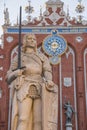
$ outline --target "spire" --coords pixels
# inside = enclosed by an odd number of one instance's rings
[[[40,5],[40,16],[42,16],[42,7]]]
[[[32,6],[31,5],[31,1],[30,0],[28,1],[29,5],[25,7],[25,12],[29,15],[27,16],[29,23],[31,20],[31,15],[34,10]]]
[[[40,6],[40,14],[39,18],[41,21],[42,17],[42,6]]]
[[[79,14],[78,17],[77,23],[78,21],[78,23],[82,23],[82,20],[83,16],[81,15],[84,11],[85,7],[83,6],[81,2],[82,2],[82,0],[78,0],[79,3],[77,5],[75,11]]]
[[[67,5],[67,18],[69,19],[70,18],[69,13],[69,5]]]
[[[17,18],[17,26],[19,23],[18,24],[19,19],[18,21],[18,15]]]

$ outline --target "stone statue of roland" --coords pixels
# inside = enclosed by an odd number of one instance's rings
[[[52,81],[52,69],[48,59],[43,53],[38,53],[37,51],[37,47],[36,36],[33,34],[27,34],[25,35],[24,35],[22,48],[21,57],[21,63],[23,67],[22,69],[16,69],[18,64],[18,56],[16,55],[12,61],[9,69],[7,73],[6,80],[9,85],[10,89],[13,89],[12,103],[11,118],[11,130],[49,130],[48,125],[43,128],[44,127],[43,123],[46,118],[48,119],[47,115],[45,113],[44,109],[48,109],[48,106],[43,106],[43,101],[44,103],[45,97],[43,100],[43,94],[44,96],[43,89],[44,87],[45,91],[46,92],[52,95],[53,93],[54,95],[58,93],[58,88],[56,84]],[[46,97],[49,99],[52,97],[50,96],[51,97]],[[48,105],[50,103],[46,101]],[[47,94],[46,94],[47,96],[49,95]],[[45,114],[46,116],[46,117],[44,116]],[[57,128],[54,129],[57,130]],[[50,112],[50,107],[49,110]]]

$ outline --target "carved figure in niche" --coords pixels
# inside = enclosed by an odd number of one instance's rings
[[[65,103],[64,106],[64,107],[66,111],[65,110],[66,118],[66,125],[68,123],[72,123],[71,120],[72,122],[72,118],[74,111],[74,110],[71,104],[70,105],[70,101],[69,101]]]
[[[18,56],[15,57],[11,63],[10,68],[7,73],[6,79],[8,84],[9,84],[10,88],[14,90],[13,94],[12,111],[11,126],[11,130],[42,130],[43,114],[42,113],[42,101],[43,103],[42,92],[43,86],[45,86],[46,91],[50,92],[51,93],[57,93],[57,87],[52,80],[52,71],[51,66],[47,57],[41,53],[38,53],[37,50],[37,45],[36,38],[34,34],[26,34],[23,39],[22,51],[21,56],[21,63],[24,68],[16,70],[18,62],[17,63]]]

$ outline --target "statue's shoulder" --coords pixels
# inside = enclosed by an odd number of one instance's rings
[[[42,62],[46,61],[47,60],[48,60],[47,56],[41,52],[39,52],[38,55]]]
[[[17,54],[13,57],[12,62],[12,63],[17,62],[18,62],[18,54]],[[25,55],[25,53],[23,52],[21,52],[21,61]]]

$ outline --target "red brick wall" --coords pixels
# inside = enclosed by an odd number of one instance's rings
[[[61,35],[67,40],[69,46],[74,50],[75,56],[75,70],[76,78],[75,76],[76,82],[76,87],[77,105],[77,110],[78,128],[80,130],[87,130],[86,106],[85,101],[85,97],[84,80],[84,71],[83,56],[84,47],[85,49],[87,46],[87,40],[85,32],[84,34],[65,34]],[[5,80],[6,73],[9,67],[10,63],[10,58],[12,49],[17,45],[18,41],[18,35],[16,34],[5,34],[4,37],[4,49],[0,49],[0,55],[3,54],[4,56],[4,58],[2,59],[0,59],[0,66],[3,66],[3,71],[0,70],[0,77],[3,77],[3,81],[0,81],[0,86],[2,87],[3,91],[3,95],[1,99],[0,100],[0,130],[7,130],[8,120],[9,99],[9,92],[7,84]],[[72,63],[73,58],[72,55],[70,55],[68,60],[66,60],[66,58],[65,53],[62,57],[61,61],[62,71],[62,83],[64,77],[73,77],[73,61]],[[72,81],[72,86],[69,88],[64,87],[63,83],[62,86],[62,101],[64,104],[64,96],[67,95],[67,97],[71,102],[71,103],[74,108],[74,96],[73,83]],[[59,78],[59,65],[56,65],[52,67],[53,69],[53,78],[54,82],[58,84],[59,87],[60,85]],[[47,35],[38,35],[40,34],[36,35],[38,44],[39,47],[43,40]],[[59,99],[58,100],[59,101],[58,104],[59,108],[58,109],[58,127],[60,130],[60,105],[61,103]],[[6,37],[9,35],[12,35],[15,40],[11,43],[9,43],[6,41]],[[65,121],[64,108],[62,108],[63,122],[62,127],[63,125],[64,130],[65,130]],[[75,39],[78,35],[82,37],[83,39],[84,40],[80,43],[77,43],[77,41]],[[75,122],[75,118],[73,118],[73,130],[76,130]],[[59,98],[60,98],[60,87],[58,93],[59,94]],[[73,81],[73,78],[72,79]]]

